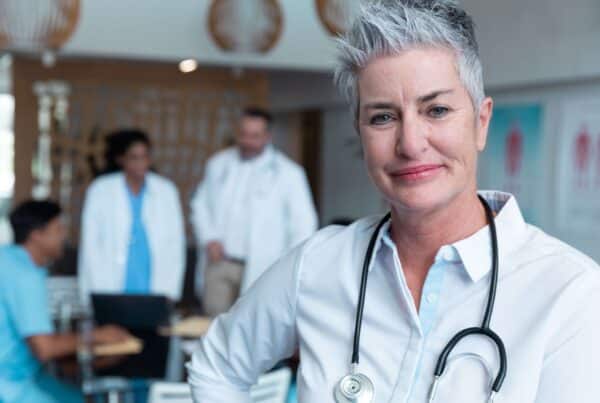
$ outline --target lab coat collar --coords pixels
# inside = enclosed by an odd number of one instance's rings
[[[485,198],[496,215],[495,220],[497,231],[500,267],[502,266],[503,258],[509,254],[521,245],[526,234],[527,225],[523,217],[515,197],[511,194],[497,191],[482,191],[478,193]],[[485,226],[474,234],[464,239],[449,245],[442,246],[436,256],[436,261],[443,259],[448,262],[461,263],[472,282],[477,282],[491,270],[492,260],[492,250],[490,240],[489,226]],[[383,244],[392,249],[396,247],[390,237],[390,220],[382,228],[378,237],[374,256],[377,256]],[[377,265],[372,264],[368,270],[372,270]]]
[[[148,172],[145,177],[143,186],[142,187],[142,191],[145,195],[153,193],[155,186],[155,179],[157,174],[153,172]],[[123,172],[119,172],[120,180],[123,184],[126,194],[129,194],[129,190],[127,186],[125,175]]]

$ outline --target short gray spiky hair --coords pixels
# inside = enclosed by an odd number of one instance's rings
[[[459,76],[470,96],[477,112],[485,97],[481,63],[474,31],[474,24],[472,18],[452,0],[363,0],[358,14],[350,30],[337,41],[340,53],[334,79],[337,87],[350,104],[354,113],[358,117],[359,98],[357,81],[359,72],[374,58],[396,54],[408,49],[423,46],[445,47],[455,52]]]

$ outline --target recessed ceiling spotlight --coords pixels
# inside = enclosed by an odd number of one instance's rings
[[[183,73],[189,73],[194,71],[197,69],[198,65],[197,61],[193,59],[185,59],[179,63],[179,70]]]

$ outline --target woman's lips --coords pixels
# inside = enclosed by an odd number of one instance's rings
[[[389,175],[393,177],[394,179],[409,182],[416,182],[421,181],[432,178],[434,176],[440,171],[443,166],[438,164],[427,164],[425,165],[421,165],[398,169],[389,172]]]

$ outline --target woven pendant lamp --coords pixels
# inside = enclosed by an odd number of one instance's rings
[[[80,0],[0,0],[0,49],[42,53],[44,62],[52,65],[54,53],[64,45],[74,32],[80,15]]]
[[[283,17],[281,8],[277,0],[213,0],[210,8],[208,20],[208,29],[216,45],[223,50],[228,52],[249,53],[266,53],[275,46],[281,35],[283,27]]]
[[[344,34],[349,29],[352,18],[357,9],[359,4],[359,0],[315,0],[315,5],[320,19],[323,25],[331,35],[336,35]]]

